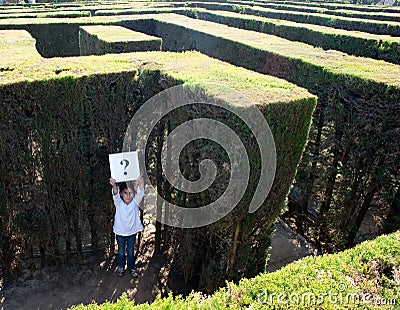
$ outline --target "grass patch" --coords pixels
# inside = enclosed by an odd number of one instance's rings
[[[36,42],[28,32],[23,30],[0,30],[0,76],[16,69],[21,66],[40,60],[41,58],[40,54],[36,51],[35,42]]]

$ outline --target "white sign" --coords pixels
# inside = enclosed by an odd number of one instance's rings
[[[118,182],[137,180],[139,178],[140,174],[138,155],[136,151],[131,152],[119,153],[109,154],[109,161],[110,165],[111,177]]]

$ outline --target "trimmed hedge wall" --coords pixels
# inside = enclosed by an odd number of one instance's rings
[[[272,223],[285,206],[285,200],[306,142],[316,99],[306,91],[287,82],[229,65],[194,52],[180,54],[156,52],[118,54],[69,58],[41,59],[23,67],[2,74],[0,90],[0,124],[2,133],[0,143],[0,210],[1,214],[0,231],[2,238],[0,250],[3,274],[17,269],[25,256],[31,264],[33,255],[40,255],[42,264],[64,262],[75,253],[79,256],[84,255],[87,245],[93,250],[101,249],[113,253],[112,217],[113,211],[107,180],[109,176],[108,154],[121,151],[122,141],[126,127],[132,116],[142,103],[163,89],[185,82],[206,81],[220,83],[238,90],[255,101],[270,123],[277,149],[278,167],[273,187],[266,203],[254,214],[247,214],[247,207],[257,175],[252,173],[249,189],[240,205],[224,221],[183,234],[175,229],[173,242],[182,246],[174,248],[184,257],[190,252],[194,259],[201,257],[204,265],[196,267],[182,263],[184,269],[205,280],[212,271],[214,283],[202,281],[203,288],[211,290],[224,283],[224,279],[238,279],[244,275],[253,276],[264,269]],[[260,159],[255,145],[247,144],[252,164],[257,166]],[[242,240],[237,247],[237,259],[232,259],[233,240]],[[209,243],[207,253],[196,247],[207,239]],[[240,234],[234,239],[236,225],[243,225]],[[225,112],[219,112],[223,119],[233,120]],[[155,169],[149,166],[150,176],[154,180]],[[172,198],[179,201],[179,193],[172,192]],[[225,270],[227,262],[232,263],[229,273]],[[229,242],[220,243],[221,236]],[[222,189],[216,185],[216,195]]]
[[[79,39],[80,55],[103,55],[109,53],[122,53],[146,51],[160,51],[162,46],[162,40],[158,38],[141,33],[132,31],[122,27],[109,25],[105,26],[99,25],[101,26],[81,26],[79,29]]]
[[[397,13],[365,12],[351,11],[353,10],[349,8],[348,10],[327,10],[323,11],[324,14],[328,14],[338,16],[342,16],[352,18],[358,18],[363,19],[374,20],[387,21],[400,22],[400,17]]]
[[[370,5],[353,4],[339,3],[314,2],[302,2],[303,7],[304,6],[308,6],[312,7],[314,6],[331,9],[333,10],[340,9],[348,9],[369,12],[383,12],[396,13],[400,13],[400,8],[395,6]],[[286,1],[287,4],[292,4],[297,6],[298,2],[292,1]],[[259,2],[258,0],[257,3]]]
[[[112,16],[120,14],[136,14],[141,15],[149,13],[176,12],[176,13],[220,23],[224,23],[230,26],[272,34],[292,40],[296,40],[327,49],[335,49],[354,55],[386,60],[395,63],[399,63],[399,43],[395,38],[385,37],[369,34],[352,33],[342,30],[310,25],[298,24],[288,21],[278,21],[250,15],[235,15],[235,13],[212,12],[193,10],[164,8],[153,9],[105,10],[96,10],[96,16],[108,15]],[[22,28],[28,30],[37,40],[37,48],[43,57],[74,56],[79,56],[79,43],[77,39],[80,25],[91,24],[118,24],[118,19],[110,17],[102,20],[94,18],[88,19],[60,20],[56,23],[44,22],[48,26],[47,31],[41,21],[30,22],[26,20],[24,24],[19,22],[15,24],[14,20],[0,25],[0,29]],[[134,18],[148,18],[138,16]],[[125,17],[129,20],[134,17]]]
[[[111,16],[106,18],[104,17],[77,18],[73,19],[59,19],[57,20],[36,18],[32,19],[23,19],[0,20],[0,29],[6,30],[19,29],[23,29],[28,31],[36,41],[36,49],[44,58],[59,57],[80,56],[79,39],[79,27],[87,25],[117,25],[121,18]],[[135,17],[128,17],[128,19],[136,19],[143,18],[143,16],[139,16]]]
[[[177,10],[176,13],[200,19],[223,24],[233,27],[265,33],[274,35],[294,41],[300,41],[326,50],[330,49],[342,51],[348,54],[385,60],[393,63],[400,64],[400,41],[397,37],[381,36],[366,33],[354,32],[330,28],[324,26],[301,24],[288,21],[269,19],[260,17],[229,12],[212,12],[200,9],[198,10]]]
[[[44,57],[54,57],[79,56],[79,26],[82,21],[75,23],[73,22],[79,19],[53,20],[53,21],[46,19],[37,18],[33,19],[24,19],[0,20],[0,29],[6,30],[17,29],[27,30],[36,41],[36,50]]]
[[[244,5],[222,4],[215,4],[199,2],[190,2],[187,6],[199,8],[204,8],[210,10],[221,10],[234,12],[277,19],[288,20],[300,23],[307,23],[354,31],[359,31],[377,34],[385,34],[395,36],[400,36],[400,23],[394,22],[374,21],[372,20],[341,17],[337,17],[329,15],[312,13],[305,14],[300,12],[293,12],[270,9],[254,8]]]
[[[354,7],[359,6],[357,5],[349,6],[344,9],[335,9],[316,7],[306,6],[304,2],[300,2],[296,4],[260,3],[253,4],[256,6],[266,8],[270,8],[278,10],[291,11],[312,13],[333,15],[337,16],[341,16],[353,18],[359,18],[373,20],[389,21],[393,21],[397,22],[400,21],[400,17],[395,13],[385,13],[379,10],[377,10],[370,12],[365,11],[361,12],[358,10],[353,10]],[[248,5],[249,3],[238,1],[233,2],[236,4]]]
[[[0,14],[0,19],[22,18],[72,18],[85,17],[90,16],[90,12],[82,11],[52,11],[54,12],[48,11],[44,11],[42,12],[37,12],[23,13],[25,12],[11,14],[9,13]]]

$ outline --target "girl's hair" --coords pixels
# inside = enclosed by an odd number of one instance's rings
[[[127,185],[127,183],[125,182],[120,182],[118,188],[119,186],[119,191],[122,192],[124,190],[128,188]]]
[[[120,193],[124,190],[128,188],[127,183],[125,182],[120,182],[122,183],[118,183],[120,184],[118,185]],[[134,187],[133,189],[133,196],[137,195],[136,194],[136,191]]]

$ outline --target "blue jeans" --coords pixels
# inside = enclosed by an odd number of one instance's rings
[[[136,234],[128,236],[124,236],[116,235],[117,244],[118,246],[117,261],[118,267],[123,267],[124,269],[125,265],[127,259],[127,264],[129,269],[133,269],[135,268],[135,264],[134,247],[136,238]],[[125,257],[125,251],[127,255]]]

